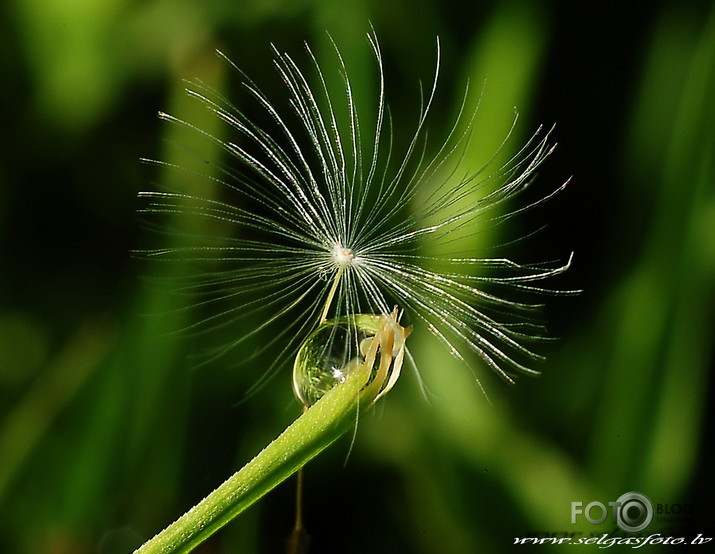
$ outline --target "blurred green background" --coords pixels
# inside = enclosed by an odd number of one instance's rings
[[[346,55],[361,103],[374,99],[374,64],[364,36],[372,22],[381,41],[396,129],[413,129],[419,103],[418,80],[430,81],[436,34],[443,44],[442,78],[432,126],[437,137],[457,110],[467,80],[484,94],[475,130],[477,148],[468,154],[475,169],[497,147],[518,107],[520,141],[539,124],[556,124],[557,152],[541,170],[537,187],[542,195],[574,174],[572,185],[549,206],[516,222],[517,235],[549,221],[549,228],[534,239],[511,246],[508,254],[527,262],[575,255],[574,267],[558,286],[585,289],[581,296],[551,300],[545,315],[558,342],[549,346],[543,377],[522,380],[515,389],[490,382],[493,405],[489,406],[466,371],[451,367],[444,352],[417,344],[413,348],[433,398],[427,403],[409,372],[379,410],[362,420],[348,461],[349,437],[307,467],[306,525],[313,536],[313,552],[497,553],[511,551],[514,537],[567,532],[614,532],[614,525],[570,524],[571,501],[612,501],[626,491],[641,491],[657,504],[694,506],[687,522],[651,524],[648,531],[681,536],[714,535],[710,400],[715,270],[715,17],[712,2],[652,2],[637,10],[565,2],[359,1],[11,0],[0,7],[2,138],[0,179],[0,551],[16,553],[118,553],[132,550],[199,500],[257,452],[298,414],[286,372],[244,403],[237,403],[259,376],[252,367],[195,366],[192,355],[201,348],[201,336],[170,336],[178,318],[191,319],[190,310],[163,317],[183,301],[142,280],[161,271],[129,254],[152,241],[135,216],[136,194],[169,177],[138,160],[140,156],[180,162],[180,145],[193,139],[155,117],[161,109],[208,128],[216,124],[184,97],[182,78],[199,78],[222,91],[231,70],[212,53],[219,47],[259,82],[272,72],[269,42],[298,56],[306,39],[328,60],[327,29]],[[285,483],[200,548],[203,553],[281,552],[293,520],[293,483]]]

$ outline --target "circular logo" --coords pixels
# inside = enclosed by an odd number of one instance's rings
[[[615,510],[615,517],[618,527],[625,532],[634,533],[640,532],[650,524],[653,518],[653,504],[647,496],[638,492],[629,492],[620,496],[617,501],[617,506]]]

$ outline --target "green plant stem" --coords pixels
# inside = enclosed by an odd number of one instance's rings
[[[379,387],[367,385],[371,372],[364,364],[348,375],[347,379],[330,390],[252,460],[199,503],[134,552],[141,554],[160,553],[164,554],[189,552],[269,491],[296,471],[356,424],[358,414],[373,403]]]

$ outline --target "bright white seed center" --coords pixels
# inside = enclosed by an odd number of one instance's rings
[[[355,257],[352,250],[341,246],[336,244],[333,248],[332,253],[333,258],[335,262],[339,267],[344,268],[350,265],[353,261]]]

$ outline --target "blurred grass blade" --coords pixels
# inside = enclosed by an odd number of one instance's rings
[[[702,386],[706,373],[710,347],[706,329],[712,329],[711,297],[712,265],[702,239],[711,231],[713,166],[712,151],[715,140],[715,122],[712,115],[712,92],[715,88],[715,20],[712,16],[699,33],[702,22],[672,12],[678,8],[665,9],[654,36],[650,61],[643,82],[643,90],[633,128],[638,130],[628,155],[634,160],[632,180],[644,183],[643,194],[656,196],[637,200],[654,205],[645,243],[631,275],[613,296],[609,327],[616,329],[593,447],[593,467],[597,479],[615,493],[638,486],[657,497],[669,499],[676,495],[694,467],[695,449],[706,388]],[[642,170],[660,157],[662,165],[656,164],[658,188]],[[678,106],[670,125],[662,124],[662,106]],[[683,84],[674,90],[673,83]]]
[[[98,366],[112,344],[114,335],[106,323],[93,318],[86,321],[37,380],[27,394],[8,415],[0,430],[0,506],[18,472],[37,445],[50,428],[61,410],[71,402],[88,378]]]
[[[670,192],[668,203],[682,197],[682,245],[677,257],[667,257],[675,271],[675,295],[671,318],[671,330],[663,354],[663,375],[655,402],[657,407],[648,450],[649,456],[644,465],[643,480],[651,487],[660,487],[664,498],[674,500],[695,468],[698,443],[706,407],[706,387],[712,350],[713,304],[712,285],[715,281],[714,248],[715,195],[712,187],[715,182],[715,112],[712,107],[715,84],[715,10],[714,6],[690,64],[672,135],[672,143],[665,165],[664,178]],[[662,221],[661,233],[671,233],[670,221]]]

